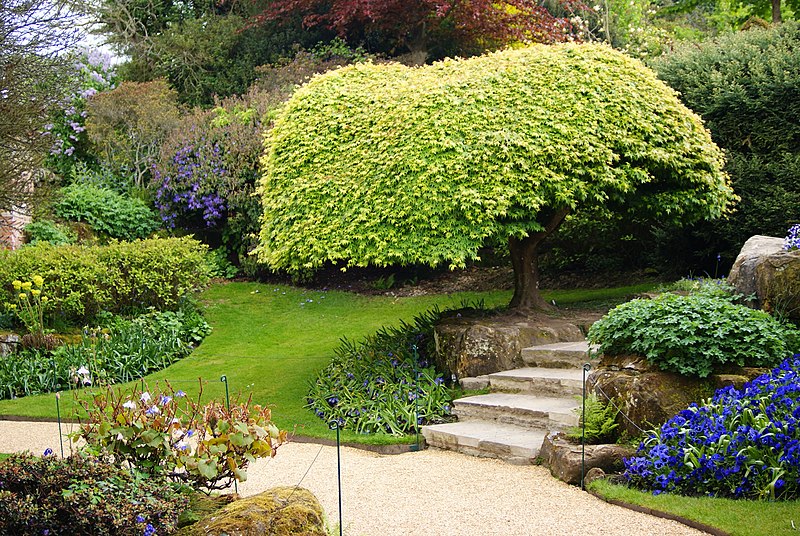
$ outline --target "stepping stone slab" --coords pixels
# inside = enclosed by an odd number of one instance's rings
[[[422,427],[422,432],[428,445],[455,451],[474,456],[498,458],[517,464],[531,464],[538,455],[545,437],[546,433],[540,430],[530,430],[511,425],[494,422],[476,421],[468,421],[426,426]]]
[[[484,395],[473,396],[460,399],[454,401],[454,412],[461,421],[473,420],[494,421],[533,429],[550,430],[564,430],[578,424],[578,416],[573,410],[580,406],[578,401],[571,398],[563,398],[541,397],[530,395],[503,393],[492,393]]]
[[[525,364],[532,367],[557,368],[582,368],[585,362],[590,362],[588,353],[590,349],[589,341],[585,341],[557,343],[530,347],[522,349],[522,359]]]
[[[488,378],[492,391],[523,392],[527,394],[534,394],[544,396],[559,397],[578,396],[582,394],[583,384],[583,370],[574,368],[568,369],[540,368],[529,367],[490,374]]]

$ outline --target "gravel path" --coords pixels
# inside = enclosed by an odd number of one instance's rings
[[[406,536],[410,535],[471,536],[579,535],[628,536],[646,535],[685,536],[705,534],[675,522],[656,518],[607,504],[575,488],[555,480],[545,468],[534,466],[516,466],[495,460],[477,458],[435,449],[398,455],[381,455],[357,449],[341,448],[344,533],[349,536]],[[338,524],[337,459],[336,448],[304,443],[290,443],[280,447],[274,459],[260,460],[248,469],[249,479],[238,487],[242,496],[252,495],[272,486],[300,484],[312,491],[320,500],[333,527]],[[0,453],[28,450],[38,454],[49,448],[58,453],[58,429],[56,424],[0,421]]]

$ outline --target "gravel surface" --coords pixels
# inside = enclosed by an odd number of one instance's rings
[[[341,448],[344,535],[353,536],[404,536],[411,535],[478,536],[575,535],[631,536],[642,535],[685,536],[705,534],[672,521],[668,521],[607,504],[551,477],[547,469],[535,466],[515,466],[496,460],[477,458],[435,449],[397,455],[381,455],[353,448]],[[276,458],[259,461],[248,469],[248,481],[239,485],[240,495],[248,496],[273,486],[298,484],[311,490],[321,501],[332,527],[338,527],[337,448],[305,443],[289,443],[280,447]],[[58,424],[0,421],[0,453],[28,450],[38,454],[50,447],[58,454]],[[64,432],[73,426],[65,424]]]

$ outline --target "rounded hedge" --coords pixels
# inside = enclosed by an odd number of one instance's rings
[[[588,338],[591,343],[599,345],[599,352],[606,355],[640,355],[662,370],[693,376],[705,377],[727,364],[758,367],[775,366],[798,349],[800,333],[778,321],[765,312],[732,303],[730,299],[695,294],[687,296],[666,293],[652,299],[636,299],[614,308],[589,329]]]

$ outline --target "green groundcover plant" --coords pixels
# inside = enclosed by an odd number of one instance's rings
[[[445,420],[450,415],[451,398],[442,375],[436,371],[433,362],[433,327],[443,315],[437,308],[417,316],[410,324],[402,321],[399,327],[386,327],[358,342],[344,340],[335,351],[336,356],[312,384],[307,400],[307,406],[320,418],[341,428],[352,429],[360,433],[386,433],[398,436],[414,432],[418,425]]]
[[[705,377],[726,365],[765,367],[774,366],[791,355],[798,346],[800,333],[763,312],[732,303],[729,298],[699,294],[684,296],[672,294],[663,294],[653,299],[636,299],[614,308],[590,328],[588,338],[591,343],[599,345],[598,352],[607,355],[639,354],[662,370],[687,375]]]
[[[78,454],[62,459],[56,456],[48,449],[43,457],[26,454],[15,454],[0,463],[0,534],[20,536],[98,535],[121,536],[169,534],[176,528],[179,514],[187,507],[188,499],[162,477],[145,476],[123,469],[117,464],[106,463]]]
[[[626,460],[626,477],[633,486],[659,494],[665,492],[688,495],[707,495],[720,497],[794,500],[800,497],[800,362],[799,353],[770,372],[744,385],[741,391],[729,386],[716,392],[713,398],[699,405],[694,404],[671,419],[659,429],[652,431],[639,447],[639,456]]]
[[[77,344],[62,345],[51,351],[39,348],[26,348],[0,359],[0,399],[26,396],[92,385],[128,382],[165,368],[176,361],[190,354],[210,331],[210,327],[195,306],[187,301],[179,311],[151,312],[131,320],[116,317],[109,321],[110,328],[86,328]]]

